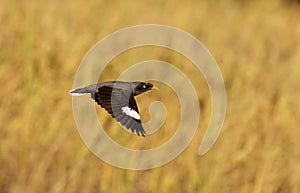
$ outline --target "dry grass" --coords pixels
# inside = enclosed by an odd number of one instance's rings
[[[149,1],[129,2],[118,0],[113,3],[102,1],[23,1],[1,0],[0,5],[0,64],[1,105],[0,118],[0,192],[127,192],[196,192],[283,193],[287,192],[296,193],[300,192],[300,148],[299,136],[300,104],[299,100],[300,48],[300,10],[295,1],[284,2],[278,1],[251,1],[252,3],[233,1],[214,1],[208,2],[190,1],[183,3],[171,1]],[[221,136],[210,152],[203,157],[197,157],[197,150],[208,122],[210,113],[210,97],[204,80],[193,72],[193,67],[182,58],[178,59],[172,52],[155,51],[140,58],[141,52],[121,56],[124,63],[129,64],[137,59],[146,59],[151,56],[184,66],[184,71],[189,74],[193,83],[202,89],[198,93],[202,108],[202,120],[197,134],[189,147],[176,159],[162,167],[147,171],[129,171],[116,168],[106,164],[90,153],[81,140],[74,123],[71,104],[72,100],[68,93],[72,86],[77,67],[84,55],[93,44],[108,34],[120,28],[143,23],[157,23],[170,25],[186,30],[202,41],[213,54],[220,66],[226,84],[228,100],[227,116]],[[116,68],[112,68],[99,79],[110,79],[118,76],[121,70]],[[120,130],[115,124],[109,132]],[[146,107],[142,111],[144,117],[148,116]],[[171,104],[165,103],[173,111],[177,111]],[[149,101],[153,95],[148,94]],[[162,139],[155,141],[160,144]],[[166,126],[172,126],[170,121]]]

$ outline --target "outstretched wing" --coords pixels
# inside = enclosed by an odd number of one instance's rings
[[[110,86],[102,86],[96,90],[96,92],[91,94],[91,97],[114,118],[124,126],[128,129],[129,129],[134,133],[135,131],[138,135],[142,134],[141,135],[145,136],[145,132],[141,123],[141,121],[137,105],[135,100],[133,96],[130,91],[125,90],[117,88],[114,88]]]

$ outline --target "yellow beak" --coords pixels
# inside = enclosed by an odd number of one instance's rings
[[[158,90],[158,88],[153,86],[151,90]]]

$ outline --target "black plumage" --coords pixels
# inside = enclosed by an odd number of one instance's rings
[[[138,107],[134,98],[134,96],[138,95],[149,90],[153,90],[158,89],[150,83],[140,82],[132,82],[112,81],[89,85],[83,88],[74,89],[70,91],[70,94],[76,96],[91,93],[91,98],[95,100],[97,104],[103,108],[114,118],[120,123],[128,129],[129,129],[134,133],[135,131],[137,135],[145,136],[146,133],[143,128],[140,117]]]

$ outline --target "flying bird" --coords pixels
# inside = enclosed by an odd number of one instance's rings
[[[116,119],[119,123],[132,131],[132,133],[136,132],[136,134],[140,136],[140,134],[145,137],[146,132],[144,130],[141,122],[141,118],[139,112],[134,96],[141,94],[149,90],[157,90],[158,88],[153,86],[153,84],[144,82],[131,82],[113,81],[104,82],[90,85],[84,87],[71,90],[70,94],[74,96],[78,96],[86,94],[91,94],[91,98],[99,105],[107,111],[112,117]]]

